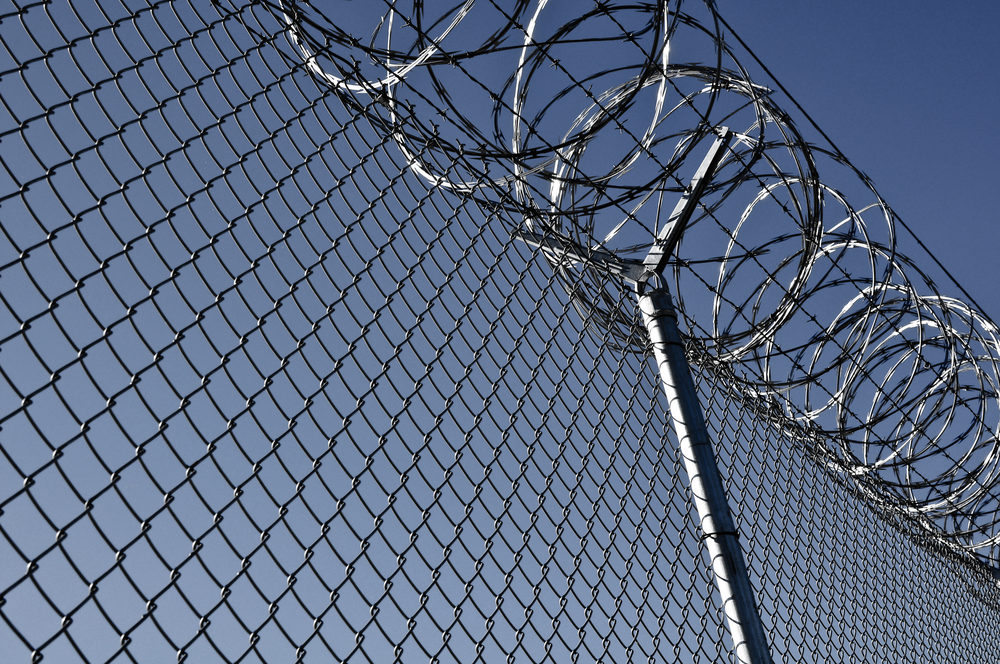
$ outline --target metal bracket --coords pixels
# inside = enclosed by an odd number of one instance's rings
[[[690,185],[684,194],[678,201],[673,211],[654,241],[649,252],[643,261],[646,271],[653,275],[661,275],[674,251],[702,196],[708,183],[712,178],[733,136],[732,131],[725,127],[720,127],[718,136],[703,159],[691,181]]]

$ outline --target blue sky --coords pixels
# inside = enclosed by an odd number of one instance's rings
[[[1000,318],[1000,293],[994,268],[1000,231],[996,200],[1000,170],[996,155],[1000,152],[1000,44],[995,33],[1000,20],[1000,3],[985,1],[952,2],[866,2],[855,0],[824,2],[793,0],[720,0],[718,10],[853,162],[872,177],[881,194],[995,320]],[[922,267],[930,261],[914,256]]]

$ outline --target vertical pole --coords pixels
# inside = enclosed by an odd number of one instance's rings
[[[680,335],[677,317],[670,294],[665,285],[654,288],[648,284],[637,291],[640,309],[649,335],[678,440],[711,563],[738,661],[742,664],[771,664],[771,658],[733,519]]]

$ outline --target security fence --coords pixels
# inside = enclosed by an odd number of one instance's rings
[[[629,265],[646,253],[722,125],[735,136],[668,266],[703,409],[713,437],[774,662],[989,662],[1000,648],[997,538],[998,386],[996,326],[955,285],[937,287],[924,260],[910,260],[898,218],[846,158],[791,115],[795,106],[759,73],[712,3],[496,1],[48,1],[0,4],[0,650],[10,662],[520,662],[733,661],[732,648],[673,427],[632,291],[597,259]]]

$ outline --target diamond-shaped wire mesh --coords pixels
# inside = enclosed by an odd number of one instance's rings
[[[731,649],[659,380],[643,350],[608,342],[586,325],[551,265],[512,234],[523,221],[501,203],[429,184],[412,166],[423,158],[444,176],[469,177],[464,157],[445,159],[430,140],[404,155],[388,126],[408,123],[405,112],[330,89],[305,64],[276,5],[256,2],[60,1],[0,4],[0,647],[4,661],[445,662],[728,661]],[[753,397],[741,369],[711,360],[693,343],[697,382],[728,486],[775,661],[987,661],[1000,647],[997,587],[987,568],[878,505],[823,454],[810,428],[791,429],[778,404]],[[636,330],[642,329],[627,291],[608,287],[605,307]]]

